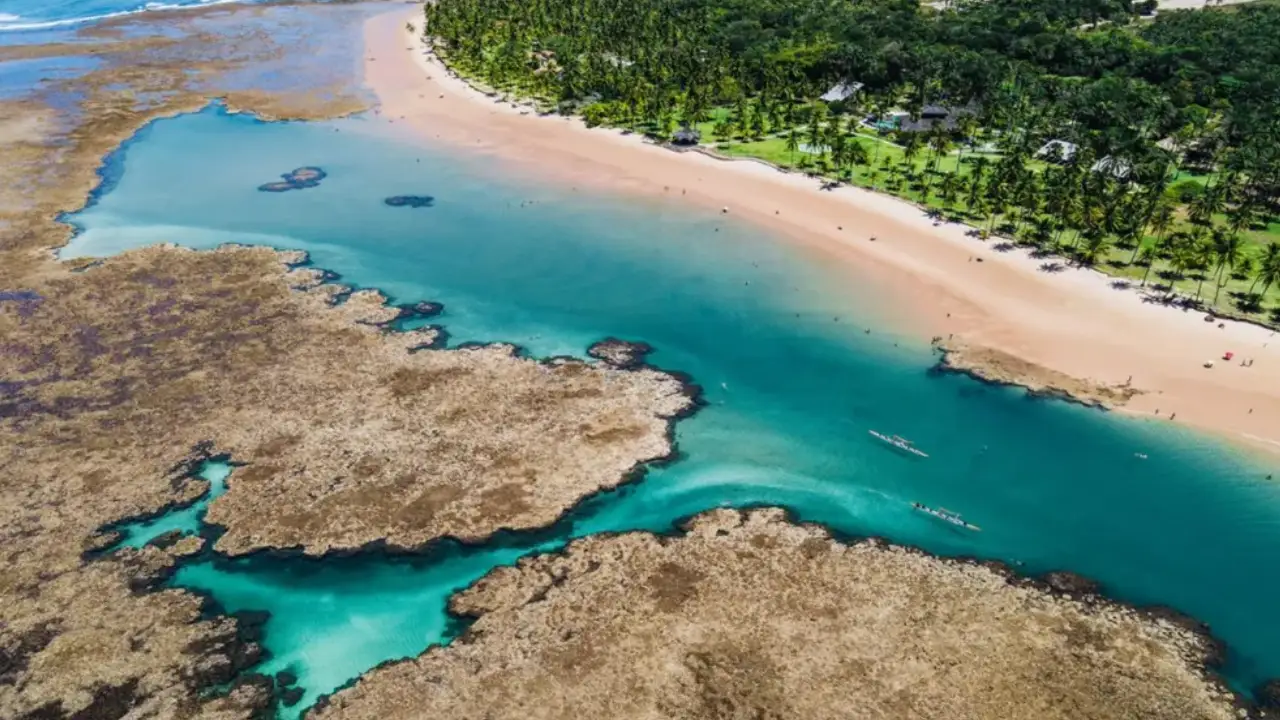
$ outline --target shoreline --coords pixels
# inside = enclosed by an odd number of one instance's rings
[[[945,338],[1019,357],[1028,364],[1099,386],[1129,385],[1140,392],[1116,411],[1190,424],[1254,449],[1280,453],[1280,350],[1269,346],[1272,331],[1243,322],[1205,323],[1201,314],[1147,303],[1136,292],[1115,290],[1100,272],[1075,268],[1049,275],[1023,250],[1001,252],[966,234],[967,225],[936,224],[917,207],[900,199],[849,186],[820,192],[819,181],[760,163],[728,161],[693,152],[675,152],[618,130],[586,128],[579,118],[537,114],[531,108],[481,93],[442,64],[404,24],[422,25],[420,5],[375,16],[365,23],[365,83],[380,100],[374,114],[395,120],[414,136],[491,156],[513,171],[620,194],[724,211],[777,232],[803,251],[848,268],[858,281],[885,288],[886,310],[912,333]],[[1224,352],[1234,352],[1235,362],[1222,363]],[[1248,357],[1258,362],[1247,368],[1237,364]]]

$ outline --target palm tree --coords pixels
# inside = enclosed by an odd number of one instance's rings
[[[1268,245],[1260,264],[1258,274],[1255,278],[1255,284],[1260,281],[1264,284],[1256,298],[1259,305],[1273,284],[1280,282],[1280,243],[1273,243]],[[1252,286],[1250,293],[1252,296]]]
[[[1217,267],[1217,287],[1215,291],[1214,304],[1218,303],[1221,290],[1226,283],[1223,279],[1225,271],[1234,269],[1244,258],[1243,243],[1239,235],[1225,231],[1221,228],[1215,228],[1213,232],[1213,251],[1214,261]]]
[[[1109,238],[1106,233],[1098,229],[1094,229],[1087,233],[1088,237],[1084,248],[1079,255],[1079,260],[1082,265],[1093,265],[1101,255],[1105,253],[1109,246],[1110,242]]]
[[[961,162],[963,155],[963,151],[966,146],[972,147],[973,143],[974,133],[977,128],[977,121],[974,116],[966,114],[961,116],[957,121],[957,129],[961,138],[957,155],[956,166],[957,173],[961,166]]]
[[[1214,258],[1213,246],[1205,236],[1205,231],[1203,227],[1197,227],[1193,232],[1191,248],[1191,253],[1195,268],[1200,271],[1197,287],[1196,299],[1200,300],[1201,296],[1203,283],[1207,277],[1207,271]]]
[[[912,132],[903,146],[903,156],[908,168],[908,174],[913,173],[914,169],[913,159],[918,155],[921,144],[920,138],[918,134]]]
[[[830,142],[833,162],[838,172],[846,165],[847,136],[841,131],[838,120],[830,127]]]
[[[1147,263],[1143,276],[1141,286],[1145,287],[1150,273],[1155,264],[1159,252],[1156,245],[1141,245],[1139,249],[1138,260]]]
[[[1174,209],[1172,203],[1166,199],[1161,199],[1157,203],[1147,224],[1148,229],[1154,234],[1157,245],[1170,229],[1174,216]],[[1134,262],[1143,243],[1139,243],[1134,255],[1130,261],[1130,265]]]
[[[1207,188],[1197,197],[1192,202],[1189,207],[1189,220],[1198,225],[1206,225],[1212,221],[1213,216],[1224,210],[1225,201],[1220,185],[1215,187]]]
[[[957,172],[951,172],[945,174],[939,186],[939,194],[944,204],[945,209],[950,212],[958,198],[962,183]]]
[[[791,155],[791,161],[794,166],[795,160],[795,155],[799,147],[800,141],[800,136],[798,128],[793,125],[788,132],[785,139],[786,149]]]
[[[820,103],[815,103],[811,108],[809,117],[808,136],[810,148],[810,152],[819,152],[823,146],[823,118],[825,114],[825,106]]]
[[[1186,274],[1197,262],[1197,255],[1195,247],[1188,237],[1179,236],[1179,240],[1172,249],[1170,261],[1174,274],[1169,286],[1169,295],[1174,295],[1177,280],[1185,278]]]
[[[932,171],[936,173],[940,157],[944,155],[949,151],[952,144],[950,137],[940,127],[934,129],[929,140],[929,144],[932,151]]]
[[[856,137],[851,139],[846,148],[845,155],[846,161],[853,167],[854,171],[860,166],[868,164],[869,160],[868,152],[863,144],[857,141]]]
[[[966,209],[972,213],[976,208],[982,197],[983,184],[979,173],[975,172],[969,176],[969,180],[966,198]]]

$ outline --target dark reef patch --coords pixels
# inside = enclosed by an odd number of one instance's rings
[[[298,190],[317,187],[327,174],[322,168],[311,166],[297,168],[280,176],[283,180],[267,183],[259,186],[258,190],[264,192],[285,192],[291,190]]]
[[[434,197],[422,195],[402,195],[388,197],[384,199],[384,203],[388,206],[393,207],[404,207],[417,208],[432,207],[434,204]]]
[[[608,337],[589,347],[587,351],[588,356],[602,361],[612,366],[622,369],[634,369],[645,365],[646,357],[653,352],[653,347],[643,342],[631,342],[612,337]]]
[[[0,303],[15,303],[19,317],[26,318],[31,316],[44,299],[39,293],[31,290],[0,290]]]

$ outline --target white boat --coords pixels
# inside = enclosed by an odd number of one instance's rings
[[[960,514],[943,508],[934,509],[917,502],[913,502],[912,507],[917,510],[961,528],[974,531],[981,531],[981,528],[966,521],[962,518]]]
[[[920,457],[927,458],[928,454],[917,448],[908,440],[897,435],[886,435],[874,430],[869,430],[869,434],[878,439],[890,445]]]

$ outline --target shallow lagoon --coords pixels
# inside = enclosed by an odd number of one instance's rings
[[[360,557],[319,561],[253,559],[194,563],[177,573],[176,584],[208,591],[228,609],[268,609],[266,672],[292,668],[308,695],[287,717],[380,661],[414,654],[457,631],[444,609],[447,596],[495,566],[584,534],[639,528],[666,530],[678,519],[717,505],[779,504],[844,533],[882,535],[942,553],[992,557],[1023,563],[1027,572],[1067,568],[1101,580],[1112,594],[1133,602],[1167,604],[1208,622],[1232,648],[1230,675],[1241,687],[1280,673],[1280,580],[1262,568],[1280,553],[1280,487],[1261,480],[1267,471],[1203,436],[927,372],[935,360],[925,339],[894,330],[891,309],[870,285],[736,222],[671,200],[609,197],[510,175],[488,158],[395,141],[379,120],[269,124],[215,110],[155,123],[108,161],[106,191],[73,220],[84,229],[63,255],[104,255],[162,241],[206,248],[230,241],[306,249],[317,266],[337,271],[352,285],[381,288],[399,301],[440,300],[451,342],[500,340],[519,343],[535,355],[576,354],[606,334],[650,342],[657,366],[688,372],[706,389],[707,408],[677,427],[683,459],[617,491],[595,496],[546,533],[508,536],[476,549],[443,544],[421,558]],[[321,186],[287,193],[260,193],[256,187],[292,169],[315,165],[328,174]],[[962,512],[984,532],[962,532],[910,509],[913,500]],[[869,428],[909,436],[932,455],[927,461],[905,457],[869,438]],[[391,208],[383,200],[396,195],[432,195],[433,207]]]

